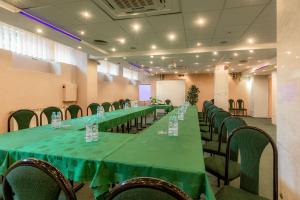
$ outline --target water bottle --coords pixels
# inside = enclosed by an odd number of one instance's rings
[[[184,120],[184,108],[182,107],[181,106],[178,110],[178,120]]]
[[[54,128],[58,127],[57,126],[57,122],[56,113],[54,112],[52,112],[51,119],[51,126]]]
[[[92,139],[93,135],[92,133],[93,133],[92,121],[90,120],[88,120],[86,124],[86,128],[85,139],[87,143],[92,142],[93,138]]]
[[[101,110],[100,106],[98,106],[97,109],[97,117],[101,118],[99,117],[101,117],[101,112],[100,114]]]
[[[128,109],[128,103],[126,101],[124,108],[124,109]]]
[[[177,117],[176,115],[172,115],[169,119],[169,123],[168,134],[170,136],[178,136],[178,122]]]
[[[57,126],[55,127],[60,128],[61,128],[61,122],[62,124],[61,119],[61,114],[62,113],[58,112],[56,114],[56,118],[57,122],[56,120]]]
[[[93,118],[92,125],[92,141],[98,141],[98,135],[99,137],[98,128],[98,122],[96,117],[94,120]]]

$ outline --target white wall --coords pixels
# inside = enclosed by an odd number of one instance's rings
[[[277,145],[279,153],[279,180],[280,192],[282,195],[284,200],[296,200],[300,199],[300,150],[299,146],[300,138],[300,119],[299,115],[300,111],[300,59],[296,56],[300,56],[300,11],[299,13],[300,4],[300,0],[277,0],[277,71],[278,88],[277,109]],[[292,53],[287,53],[289,51]]]
[[[266,76],[254,76],[252,79],[252,85],[250,99],[250,115],[254,117],[256,117],[267,118],[268,116],[268,77]]]
[[[164,101],[169,98],[174,106],[178,106],[184,103],[185,99],[185,81],[183,80],[165,80],[163,81],[157,81],[156,84],[156,97],[160,100]]]
[[[225,109],[223,110],[228,110],[228,106],[229,90],[229,81],[228,70],[225,70],[223,65],[218,65],[220,66],[216,66],[215,70],[214,83],[214,97],[215,105],[219,107]]]

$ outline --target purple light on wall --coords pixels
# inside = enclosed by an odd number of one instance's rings
[[[24,11],[20,11],[19,13],[24,16],[32,20],[42,24],[50,28],[67,36],[75,40],[80,42],[81,40],[80,38],[60,28],[39,18],[28,13]]]
[[[151,96],[151,85],[147,84],[140,84],[139,87],[139,101],[149,101]]]
[[[144,68],[143,68],[138,64],[134,64],[136,63],[129,62],[129,64],[130,64],[134,67],[138,69],[141,69],[146,72],[150,73],[150,71],[148,69]]]

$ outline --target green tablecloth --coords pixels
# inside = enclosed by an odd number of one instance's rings
[[[157,109],[163,109],[167,112],[169,112],[173,110],[173,106],[172,105],[162,104],[153,104],[155,105],[151,105],[153,106]]]
[[[99,141],[91,143],[86,143],[84,137],[86,132],[78,130],[84,127],[85,122],[90,117],[85,117],[63,122],[71,126],[58,129],[54,129],[49,126],[45,126],[4,134],[0,136],[0,174],[4,174],[8,167],[16,161],[30,157],[46,160],[59,169],[69,179],[81,182],[90,182],[92,188],[96,197],[108,190],[109,184],[122,181],[137,176],[151,176],[161,178],[176,184],[193,197],[199,197],[201,192],[207,193],[207,199],[214,199],[213,194],[208,183],[205,173],[201,141],[198,124],[196,108],[189,108],[185,120],[179,124],[179,137],[169,137],[166,135],[158,135],[158,130],[164,129],[166,132],[168,121],[168,115],[140,134],[136,135],[100,132],[100,136]],[[146,106],[107,113],[100,123],[105,127],[111,128],[116,124],[125,122],[125,121],[154,111],[156,108],[152,106]]]

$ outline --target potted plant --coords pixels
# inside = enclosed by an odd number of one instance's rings
[[[194,85],[192,85],[189,89],[187,93],[186,100],[192,105],[196,105],[196,104],[198,101],[198,96],[200,92],[199,88]]]

